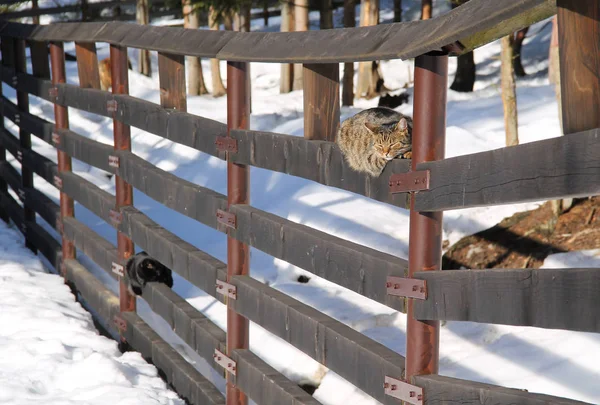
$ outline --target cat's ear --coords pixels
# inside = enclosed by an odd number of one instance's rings
[[[408,124],[406,118],[401,118],[396,126],[396,130],[403,131],[404,131],[408,128]]]
[[[371,132],[373,133],[377,132],[378,128],[378,126],[370,122],[365,122],[364,124],[367,129]]]

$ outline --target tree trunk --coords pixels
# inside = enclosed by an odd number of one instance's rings
[[[287,32],[294,31],[294,18],[293,7],[287,0],[281,3],[281,32]],[[292,92],[293,81],[294,64],[281,64],[280,85],[280,94]]]
[[[269,14],[268,2],[265,1],[263,5],[263,12],[264,26],[268,28]],[[283,10],[283,5],[282,7],[282,12]]]
[[[401,22],[402,20],[402,0],[394,0],[394,22]]]
[[[384,87],[378,62],[360,62],[357,88],[356,93],[358,97],[372,98],[378,95]],[[373,26],[379,24],[379,7],[378,0],[361,0],[361,7],[360,22],[361,26]]]
[[[421,19],[423,20],[430,19],[432,16],[432,0],[422,0],[421,11]]]
[[[518,122],[516,98],[516,88],[513,67],[513,42],[514,36],[511,34],[501,38],[501,80],[506,138],[506,146],[513,146],[519,144],[518,135]]]
[[[217,59],[211,59],[212,89],[213,97],[220,97],[226,95],[226,90],[224,86],[221,78],[220,65],[220,61]],[[211,7],[209,11],[209,25],[211,30],[219,30],[219,23],[216,19],[216,15],[214,9]]]
[[[137,0],[136,7],[136,20],[138,24],[143,25],[149,25],[149,9],[148,0]],[[149,50],[139,49],[138,54],[139,55],[138,66],[139,73],[151,77],[151,71],[150,54]]]
[[[457,68],[454,80],[449,89],[459,92],[472,92],[473,90],[476,77],[476,66],[474,60],[474,54],[473,51],[457,57]],[[469,0],[452,0],[451,5],[453,10]]]
[[[332,0],[321,0],[320,21],[320,29],[322,30],[329,29],[333,29],[333,5]]]
[[[354,97],[354,62],[348,62],[344,64],[344,71],[342,83],[342,106],[352,106]],[[355,0],[344,0],[344,27],[349,28],[355,27]]]
[[[39,14],[33,16],[32,19],[33,24],[39,25],[40,23]],[[38,0],[32,0],[32,5],[31,9],[34,10],[39,10],[38,4]]]
[[[530,27],[527,27],[516,32],[514,39],[513,46],[513,64],[514,72],[517,77],[523,77],[527,75],[522,64],[522,60],[521,55],[523,42]]]
[[[191,56],[186,57],[188,68],[188,95],[199,95],[210,94],[206,87],[200,58]],[[188,28],[193,29],[198,29],[200,24],[200,18],[198,10],[194,10],[187,13]],[[189,10],[192,10],[190,6]]]
[[[295,17],[295,31],[301,32],[304,31],[308,31],[309,27],[309,21],[308,17],[309,11],[309,0],[295,0],[295,11],[294,9]],[[293,90],[299,90],[303,89],[303,64],[295,64],[294,67],[293,86]]]

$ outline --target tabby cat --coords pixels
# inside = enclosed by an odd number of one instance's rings
[[[374,177],[379,177],[388,161],[398,157],[410,159],[412,155],[412,119],[394,110],[384,107],[377,107],[362,111],[342,123],[336,137],[336,141],[351,168],[359,172],[364,172]]]
[[[127,285],[128,289],[132,294],[141,295],[144,286],[149,282],[160,282],[172,288],[173,284],[172,271],[155,259],[151,257],[145,252],[141,252],[130,257],[126,263]]]

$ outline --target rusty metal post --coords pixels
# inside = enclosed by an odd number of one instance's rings
[[[423,162],[444,159],[445,150],[446,105],[448,60],[447,55],[428,55],[418,56],[415,61],[415,80],[413,125],[412,170],[416,170],[418,164]],[[415,272],[441,270],[442,221],[443,212],[419,212],[414,209],[415,195],[411,195],[409,254],[409,277],[412,278]],[[439,321],[420,321],[413,318],[413,299],[408,299],[407,324],[406,379],[410,382],[412,376],[424,374],[434,374],[438,373],[439,351]]]
[[[322,140],[334,142],[340,123],[339,63],[333,64],[305,64],[303,70],[304,114],[304,138],[312,140]]]
[[[112,91],[113,94],[128,94],[129,90],[128,85],[128,69],[127,48],[115,45],[110,45],[110,52]],[[131,206],[133,203],[133,191],[132,186],[127,183],[119,176],[115,174],[116,188],[116,202],[115,211],[119,212],[122,207]],[[130,127],[120,121],[113,119],[114,137],[114,146],[115,150],[131,150],[131,144]],[[131,239],[119,231],[117,237],[117,244],[119,260],[124,263],[128,258],[134,254],[134,245]],[[120,304],[120,312],[136,311],[136,298],[128,292],[126,284],[121,279],[119,288]]]
[[[248,129],[250,120],[249,97],[247,82],[249,73],[247,63],[239,62],[227,62],[227,123],[228,131],[235,129]],[[238,165],[230,161],[228,155],[227,170],[228,184],[227,188],[228,196],[228,206],[235,204],[249,204],[249,169],[243,165]],[[248,320],[238,314],[228,305],[227,316],[227,351],[230,356],[232,349],[247,349],[249,345],[249,325]],[[228,282],[233,275],[249,275],[250,252],[249,246],[229,236],[227,240],[227,264]],[[235,386],[228,372],[227,377],[227,405],[247,405],[247,397],[240,389]]]
[[[59,43],[50,43],[50,54],[51,64],[52,84],[66,83],[65,60],[63,42]],[[68,108],[54,103],[55,125],[55,129],[67,129],[69,126],[68,113]],[[74,216],[74,200],[61,190],[60,195],[60,201],[61,225],[64,218]],[[64,151],[57,150],[58,168],[59,173],[72,171],[72,161],[70,156]],[[74,259],[76,253],[74,244],[62,235],[62,260]],[[65,276],[63,267],[61,269],[62,276]]]
[[[26,45],[25,40],[17,39],[14,44],[15,46],[14,50],[15,72],[26,73]],[[23,189],[28,188],[34,189],[33,174],[33,170],[27,166],[23,165],[21,160],[22,168],[21,172],[22,178],[22,185]],[[18,110],[25,113],[29,113],[29,96],[27,92],[16,90]],[[21,128],[21,125],[17,123],[20,128],[19,133],[20,146],[23,151],[30,149],[32,145],[31,138],[31,134],[25,130]],[[27,200],[23,200],[24,216],[24,224],[36,222],[36,214],[34,209],[30,208]],[[29,238],[25,230],[25,241],[26,247],[37,253],[37,249],[34,244]]]

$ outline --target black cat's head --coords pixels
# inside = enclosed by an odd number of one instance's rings
[[[171,272],[171,270],[156,260],[152,258],[148,257],[148,258],[143,259],[138,269],[140,275],[144,280],[146,282],[160,282],[165,284],[169,287],[172,287],[173,283]]]

